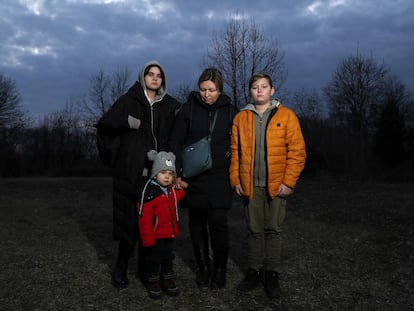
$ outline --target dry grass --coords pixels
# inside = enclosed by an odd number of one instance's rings
[[[135,257],[131,261],[129,273],[130,287],[119,292],[110,285],[110,270],[116,254],[116,245],[111,238],[111,179],[96,179],[0,179],[0,279],[2,286],[0,290],[0,310],[261,310],[414,310],[413,283],[414,188],[412,184],[345,184],[330,182],[301,181],[294,196],[289,202],[281,278],[283,294],[280,300],[268,300],[260,287],[249,294],[241,294],[234,289],[246,267],[245,227],[240,202],[236,201],[230,216],[232,246],[227,288],[222,290],[197,289],[191,270],[194,266],[186,225],[186,214],[182,212],[182,234],[177,241],[177,257],[175,263],[181,294],[178,298],[165,297],[158,302],[148,298],[141,284],[134,276]]]

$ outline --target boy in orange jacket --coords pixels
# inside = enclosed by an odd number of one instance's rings
[[[278,100],[271,99],[275,91],[270,77],[266,74],[261,73],[255,75],[250,79],[249,88],[254,103],[246,106],[236,115],[233,121],[231,143],[231,149],[230,182],[236,193],[246,199],[246,211],[248,235],[248,256],[250,268],[244,279],[237,287],[240,291],[250,291],[262,281],[266,293],[269,298],[280,296],[279,275],[277,271],[280,261],[283,224],[285,216],[286,198],[291,195],[301,172],[304,168],[306,156],[305,145],[299,122],[294,112],[281,104]]]

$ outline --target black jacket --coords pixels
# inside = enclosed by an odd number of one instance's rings
[[[180,104],[172,97],[166,94],[161,100],[150,105],[139,82],[136,82],[128,91],[117,100],[98,122],[97,127],[111,133],[118,134],[120,138],[120,147],[113,171],[113,205],[114,239],[133,243],[137,238],[137,225],[136,202],[142,186],[147,177],[143,177],[144,168],[151,169],[147,156],[147,152],[152,149],[159,151],[168,151],[168,139],[175,114]],[[141,121],[139,129],[131,129],[128,120],[129,115]]]
[[[211,145],[213,165],[212,169],[202,174],[192,178],[185,179],[189,184],[186,197],[182,201],[182,207],[199,208],[231,208],[231,203],[232,191],[229,181],[230,147],[230,143],[231,127],[233,118],[237,112],[237,110],[228,96],[221,94],[215,104],[209,105],[203,102],[198,92],[192,92],[189,97],[188,101],[182,106],[178,114],[172,130],[170,141],[170,150],[176,154],[176,161],[177,175],[181,176],[180,172],[181,168],[181,152],[184,147],[193,143],[203,137],[208,135],[209,131],[209,125],[213,118],[216,111],[218,112],[216,123],[212,134]]]

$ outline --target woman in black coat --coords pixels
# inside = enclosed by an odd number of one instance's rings
[[[199,92],[191,92],[187,102],[183,105],[178,114],[173,128],[170,140],[170,150],[176,154],[177,178],[178,185],[182,180],[188,182],[187,194],[181,204],[183,208],[188,208],[189,216],[189,229],[195,258],[198,265],[196,281],[199,286],[209,286],[213,288],[225,287],[225,278],[229,247],[229,234],[227,218],[228,211],[232,205],[232,191],[229,181],[230,147],[230,137],[232,120],[237,110],[231,103],[230,98],[222,93],[223,89],[223,81],[220,71],[214,68],[206,68],[198,79]],[[181,174],[181,151],[187,146],[208,135],[210,125],[216,112],[217,117],[212,134],[211,144],[213,165],[210,170],[192,178],[184,178]],[[209,250],[211,244],[213,258],[212,271],[211,268]]]
[[[125,288],[128,284],[127,272],[128,262],[138,239],[138,230],[136,204],[140,189],[147,178],[147,173],[150,168],[146,154],[149,150],[168,151],[168,139],[176,111],[180,107],[180,103],[166,93],[166,79],[164,70],[158,62],[153,61],[148,63],[143,67],[137,80],[133,86],[113,104],[98,122],[97,128],[104,133],[119,136],[120,144],[113,171],[113,238],[119,242],[119,247],[117,259],[112,276],[112,283],[118,288]],[[144,271],[138,271],[139,275]]]

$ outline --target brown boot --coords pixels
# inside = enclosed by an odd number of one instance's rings
[[[179,288],[177,287],[174,274],[172,272],[170,273],[164,274],[162,278],[162,288],[166,293],[167,295],[172,296],[178,296],[179,294]]]
[[[160,299],[162,296],[161,286],[160,281],[160,277],[158,276],[151,276],[147,278],[146,283],[146,289],[149,297],[153,299]]]

